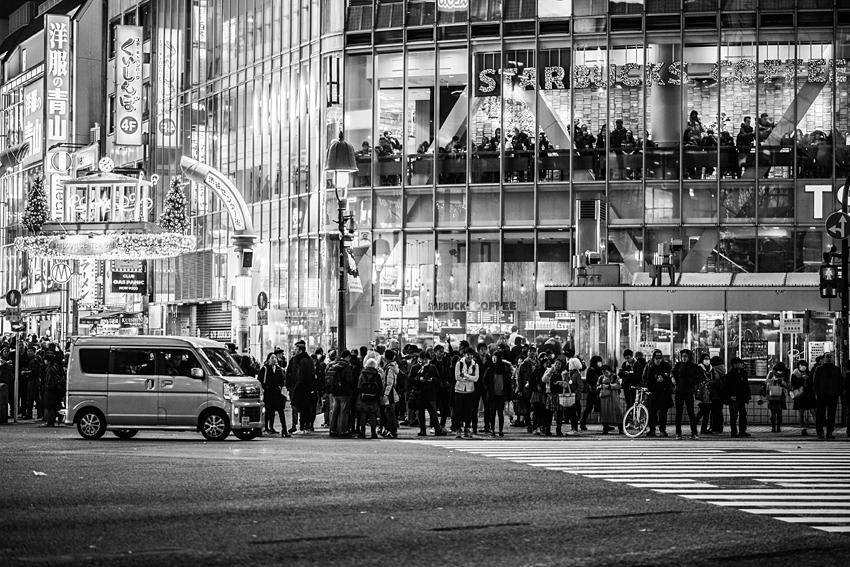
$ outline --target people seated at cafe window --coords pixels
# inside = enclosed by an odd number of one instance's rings
[[[426,140],[422,142],[418,146],[416,154],[427,154],[430,148],[430,142]]]
[[[362,141],[361,148],[356,154],[357,157],[371,157],[371,149],[370,145],[368,141]]]

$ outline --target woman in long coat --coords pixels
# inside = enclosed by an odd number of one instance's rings
[[[267,358],[258,376],[264,392],[264,403],[266,410],[266,422],[264,426],[264,432],[274,434],[278,433],[274,430],[275,412],[280,413],[281,425],[281,437],[290,437],[286,427],[286,421],[284,413],[286,398],[281,389],[285,384],[285,376],[279,364],[278,358],[274,353],[270,353]]]
[[[55,360],[53,353],[46,353],[45,358],[46,366],[45,370],[44,393],[42,402],[46,423],[41,427],[55,427],[56,419],[61,408],[62,386],[62,370]]]
[[[624,434],[623,427],[623,412],[620,403],[620,395],[621,385],[619,379],[606,364],[603,368],[603,376],[598,386],[600,405],[600,420],[603,425],[603,435],[608,434],[609,431],[613,429],[612,424],[616,426],[620,434]]]

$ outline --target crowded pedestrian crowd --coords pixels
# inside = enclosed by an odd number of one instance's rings
[[[331,437],[397,438],[400,426],[418,429],[418,436],[503,437],[507,427],[532,436],[569,436],[587,434],[589,421],[603,424],[601,435],[623,434],[624,412],[634,404],[638,389],[645,388],[649,415],[648,436],[668,437],[668,422],[675,427],[675,438],[682,439],[683,419],[687,411],[691,439],[724,433],[726,425],[724,409],[728,409],[730,437],[749,437],[747,411],[750,401],[767,405],[773,434],[783,432],[783,409],[795,409],[801,436],[808,436],[812,423],[819,439],[834,439],[836,427],[846,428],[850,372],[838,369],[830,352],[819,358],[811,369],[805,360],[798,360],[793,372],[778,362],[764,380],[752,385],[741,358],[731,358],[729,368],[720,356],[696,356],[686,348],[671,362],[657,349],[646,358],[643,353],[625,350],[619,367],[607,365],[599,355],[586,362],[562,344],[555,332],[539,345],[527,345],[519,336],[511,347],[506,340],[492,344],[460,342],[456,348],[450,340],[426,349],[409,343],[400,349],[397,341],[327,354],[319,347],[311,356],[302,340],[296,344],[293,356],[288,362],[281,348],[268,355],[261,369],[247,368],[264,384],[266,411],[265,434],[276,434],[275,421],[279,415],[282,436],[310,434],[320,412]],[[838,404],[844,404],[840,424],[836,419]],[[291,427],[287,428],[287,404]]]
[[[65,395],[67,356],[57,345],[46,337],[39,338],[34,335],[30,335],[20,341],[20,353],[19,360],[20,376],[18,394],[18,410],[20,419],[43,421],[42,427],[54,427],[61,421],[60,412]],[[5,384],[10,416],[14,412],[15,351],[18,346],[15,337],[5,337],[0,340],[0,384]]]

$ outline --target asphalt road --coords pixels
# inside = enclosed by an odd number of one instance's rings
[[[25,565],[326,565],[507,565],[590,565],[597,566],[694,565],[847,566],[850,562],[850,535],[829,533],[683,497],[485,455],[415,441],[408,428],[404,440],[334,440],[318,433],[306,436],[207,443],[199,434],[142,432],[137,438],[123,442],[109,434],[95,442],[84,441],[72,428],[42,429],[29,424],[0,426],[0,566]],[[579,455],[605,455],[623,447],[623,437],[586,436],[568,446]],[[465,440],[466,446],[514,446],[520,441],[556,448],[562,439],[535,440],[511,434],[503,440]],[[752,452],[769,453],[778,447],[798,447],[799,439],[755,440],[737,446]],[[638,439],[625,448],[649,455],[661,443],[676,444],[672,439]],[[741,452],[727,440],[703,439],[686,447],[704,449],[716,446],[731,455]],[[850,479],[850,468],[843,461],[830,467]],[[848,448],[848,439],[843,435],[831,446]]]

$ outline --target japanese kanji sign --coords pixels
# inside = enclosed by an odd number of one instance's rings
[[[28,155],[23,159],[22,165],[26,167],[42,159],[44,147],[44,134],[43,81],[39,79],[24,87],[23,94],[23,126],[24,132],[23,141],[30,144]]]
[[[117,26],[116,33],[117,52],[115,73],[116,89],[116,145],[142,145],[142,133],[141,129],[142,115],[142,26],[125,26]]]
[[[72,42],[70,17],[64,15],[46,14],[45,19],[45,73],[44,96],[44,120],[46,139],[44,170],[49,183],[49,196],[51,209],[49,215],[51,219],[61,218],[63,209],[63,193],[60,182],[69,176],[70,160],[61,158],[67,155],[67,149],[58,145],[68,142],[72,133],[71,128]]]

